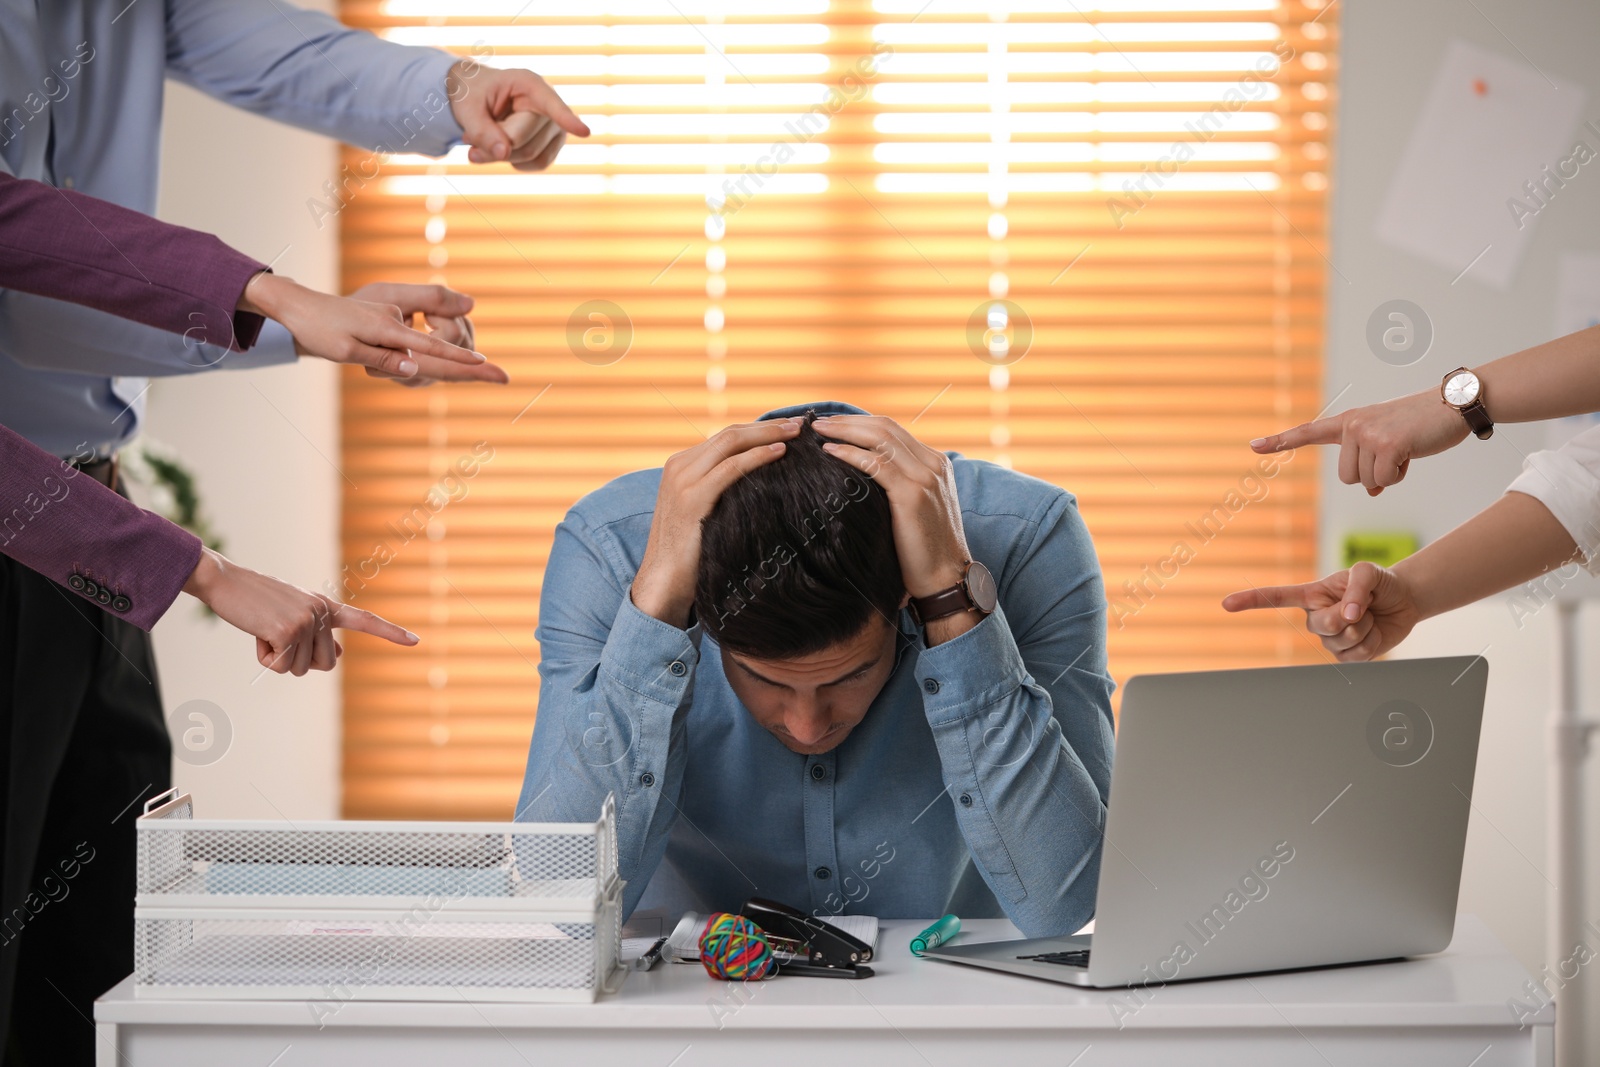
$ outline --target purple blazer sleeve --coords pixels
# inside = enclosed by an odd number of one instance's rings
[[[199,561],[201,540],[171,522],[142,509],[8,429],[0,425],[0,552],[144,630],[149,630],[173,602]]]
[[[0,173],[0,287],[81,304],[128,319],[242,352],[254,344],[264,321],[261,316],[235,310],[248,279],[267,268],[208,234],[167,223],[93,197]]]

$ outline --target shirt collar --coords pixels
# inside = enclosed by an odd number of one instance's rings
[[[842,401],[824,400],[804,403],[778,408],[761,415],[757,421],[795,417],[814,410],[818,416],[846,414],[851,415],[864,415],[871,414],[863,409]]]

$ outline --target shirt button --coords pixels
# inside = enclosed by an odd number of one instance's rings
[[[111,606],[115,612],[125,613],[131,609],[131,600],[125,596],[118,595],[114,597],[111,602]]]
[[[652,788],[655,782],[655,776],[650,772],[645,772],[640,776],[639,781],[642,786],[646,788]]]
[[[72,574],[68,580],[69,587],[76,591],[83,592],[86,587],[86,580],[80,574]]]
[[[675,660],[670,663],[668,668],[671,674],[678,677],[684,676],[687,672],[687,666],[680,660]]]
[[[72,176],[66,176],[63,181],[63,187],[70,191],[75,188],[75,182]]]
[[[967,807],[971,806],[973,802],[970,794],[964,792],[959,797],[960,804]]]
[[[810,769],[810,774],[813,780],[820,782],[827,777],[827,770],[822,764],[813,764]]]
[[[923,688],[926,693],[931,694],[935,694],[939,692],[940,688],[940,683],[935,678],[928,678],[923,680]]]
[[[817,867],[814,873],[816,878],[820,880],[826,880],[830,878],[832,873],[828,866]]]

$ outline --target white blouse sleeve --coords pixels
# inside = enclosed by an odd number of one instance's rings
[[[1507,489],[1527,494],[1542,502],[1572,537],[1583,555],[1585,569],[1600,576],[1600,426],[1594,426],[1577,435],[1560,449],[1536,452],[1527,458],[1523,471]]]

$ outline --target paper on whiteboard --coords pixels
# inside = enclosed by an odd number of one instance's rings
[[[1453,280],[1461,276],[1503,289],[1509,286],[1538,216],[1561,209],[1563,182],[1600,182],[1600,162],[1585,168],[1574,160],[1575,132],[1587,94],[1581,86],[1457,39],[1450,43],[1391,183],[1377,222],[1378,239],[1446,269]],[[1600,152],[1600,135],[1586,127],[1582,132],[1589,152]],[[1569,211],[1579,211],[1577,197],[1568,191]]]

